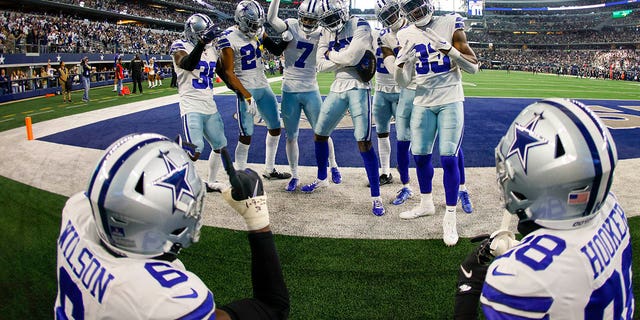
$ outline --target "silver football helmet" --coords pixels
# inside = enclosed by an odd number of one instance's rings
[[[400,9],[408,21],[418,26],[423,26],[429,23],[435,10],[433,4],[431,0],[400,0]]]
[[[615,144],[610,133],[595,113],[579,102],[561,99],[549,99],[537,102],[526,107],[515,119],[495,150],[497,177],[506,209],[513,214],[517,214],[521,222],[530,221],[547,228],[556,229],[568,229],[580,227],[594,216],[607,196],[611,186],[614,169],[617,162],[617,153]]]
[[[320,19],[320,24],[332,32],[340,32],[349,18],[349,4],[344,2],[341,0],[321,0],[321,6],[323,13]]]
[[[88,187],[86,194],[90,201],[99,236],[106,246],[120,255],[130,257],[151,257],[169,253],[177,254],[180,248],[188,247],[199,239],[203,206],[204,188],[193,163],[181,147],[161,134],[130,134],[112,144],[98,163]]]
[[[374,8],[377,19],[383,26],[389,28],[394,31],[396,31],[403,26],[405,21],[403,17],[400,12],[400,8],[399,4],[397,0],[377,0]]]
[[[213,22],[208,16],[204,14],[196,13],[188,18],[185,23],[184,32],[184,38],[190,42],[195,45],[201,39],[205,32],[214,26]]]
[[[318,2],[318,0],[303,0],[299,6],[298,11],[298,21],[301,28],[305,33],[311,33],[317,29],[319,25],[319,21],[324,12],[321,5]]]
[[[241,32],[250,37],[259,36],[266,19],[264,11],[261,5],[256,0],[244,0],[239,2],[236,8],[234,19]]]

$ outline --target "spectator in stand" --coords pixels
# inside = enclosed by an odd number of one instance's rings
[[[0,73],[0,94],[5,95],[3,94],[8,94],[10,91],[10,79],[8,75],[6,75],[6,70],[1,68]]]
[[[131,61],[129,65],[130,72],[132,79],[133,93],[136,94],[138,88],[141,95],[143,93],[142,84],[141,86],[142,77],[142,73],[144,66],[144,64],[138,53],[136,53],[134,58]]]
[[[122,65],[122,58],[120,55],[117,59],[115,71],[115,79],[117,86],[116,91],[118,96],[122,96],[123,94],[122,88],[124,76],[124,69]]]
[[[61,90],[63,98],[63,102],[72,102],[71,95],[72,77],[69,70],[65,65],[64,61],[61,61],[59,69],[58,69],[60,85],[61,85]]]
[[[81,80],[83,84],[84,91],[82,100],[84,101],[82,102],[88,102],[89,100],[90,78],[91,68],[88,62],[89,62],[89,58],[85,56],[82,60],[80,68],[81,68]]]

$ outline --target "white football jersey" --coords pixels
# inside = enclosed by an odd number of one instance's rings
[[[538,229],[525,237],[520,244],[494,260],[488,269],[481,299],[484,313],[488,319],[632,319],[634,308],[634,298],[632,288],[632,259],[629,228],[625,214],[614,196],[610,194],[600,210],[587,225],[571,230]]]
[[[186,270],[181,261],[177,259],[171,262],[153,259],[138,259],[112,256],[100,243],[89,200],[82,192],[70,197],[63,210],[60,234],[57,243],[57,266],[58,290],[54,311],[56,319],[175,319],[179,318],[190,319],[210,318],[215,310],[215,303],[212,294],[205,284],[194,274]]]
[[[353,67],[360,61],[364,54],[365,50],[369,50],[374,53],[372,41],[371,27],[364,19],[356,17],[351,17],[345,24],[343,28],[337,35],[325,29],[322,29],[318,47],[317,58],[319,71],[326,71],[331,70],[335,71],[335,79],[330,88],[331,92],[344,92],[355,88],[364,89],[370,89],[369,82],[362,82]],[[331,61],[326,59],[324,55],[325,51],[330,51],[335,58]]]
[[[216,45],[217,50],[221,52],[225,48],[231,48],[234,53],[234,71],[236,75],[246,89],[264,88],[269,86],[264,70],[264,65],[262,59],[262,52],[260,48],[263,39],[255,37],[251,38],[240,31],[236,25],[226,29],[218,39]]]
[[[320,33],[318,31],[308,34],[301,29],[297,20],[292,18],[284,20],[293,36],[293,38],[287,46],[283,53],[285,60],[282,85],[282,90],[288,92],[307,92],[319,90],[316,74],[316,55]]]
[[[398,31],[398,42],[403,46],[398,56],[400,57],[413,48],[420,54],[420,58],[416,66],[415,81],[417,85],[416,92],[415,105],[426,107],[437,106],[460,101],[464,101],[461,70],[450,57],[433,48],[426,33],[413,24]],[[425,26],[430,28],[441,37],[452,44],[453,35],[456,30],[464,30],[464,18],[457,14],[451,14],[437,17]]]
[[[390,28],[385,28],[381,30],[377,29],[373,29],[373,34],[372,34],[375,51],[376,61],[375,86],[375,92],[398,93],[400,92],[400,88],[395,80],[393,75],[387,68],[384,63],[384,58],[381,47],[391,48],[397,56],[399,46],[396,35]]]
[[[205,114],[215,114],[218,110],[213,97],[214,93],[213,89],[213,85],[215,81],[215,69],[218,57],[217,53],[212,45],[207,45],[204,50],[201,56],[200,61],[193,71],[188,71],[179,67],[173,57],[175,52],[180,51],[185,51],[188,55],[194,49],[194,45],[188,41],[181,39],[173,42],[171,46],[170,52],[177,77],[178,92],[180,98],[179,103],[181,116],[193,112]]]

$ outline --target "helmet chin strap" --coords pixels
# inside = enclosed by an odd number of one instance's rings
[[[419,20],[414,23],[417,27],[423,27],[427,25],[431,22],[432,18],[432,14],[430,14],[426,16]]]

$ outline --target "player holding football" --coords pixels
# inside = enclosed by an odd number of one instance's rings
[[[198,160],[204,148],[205,138],[211,146],[212,150],[208,160],[208,178],[206,183],[207,191],[215,191],[220,192],[227,185],[216,180],[217,174],[222,164],[219,151],[228,144],[224,132],[224,124],[213,97],[214,71],[218,55],[211,43],[219,33],[216,27],[209,17],[203,14],[194,14],[186,21],[183,39],[173,41],[170,52],[176,72],[180,99],[179,103],[184,135],[187,142],[195,146],[189,155],[193,161]]]
[[[320,24],[327,29],[322,31],[318,45],[317,55],[318,71],[335,71],[335,79],[330,88],[330,92],[322,104],[321,111],[314,132],[318,171],[317,178],[313,183],[301,187],[302,192],[312,192],[328,185],[327,176],[328,138],[348,109],[354,125],[354,136],[356,140],[364,163],[370,185],[370,192],[372,199],[372,213],[377,216],[384,215],[385,210],[380,198],[380,189],[378,159],[371,142],[371,126],[370,85],[369,81],[373,74],[369,73],[369,79],[364,79],[356,66],[365,65],[374,68],[375,60],[373,53],[371,30],[369,25],[365,20],[355,17],[350,18],[348,5],[339,0],[322,0],[315,3],[321,7],[323,13],[320,20]]]
[[[415,72],[416,94],[410,122],[412,143],[411,150],[414,155],[421,194],[421,203],[415,208],[400,214],[400,218],[411,219],[435,213],[435,208],[432,197],[432,181],[434,170],[431,161],[433,145],[437,134],[439,138],[439,149],[444,173],[443,182],[445,191],[446,209],[443,219],[443,241],[448,246],[456,245],[458,238],[456,223],[456,206],[459,196],[460,174],[457,154],[461,143],[464,123],[464,96],[461,78],[461,69],[472,74],[478,71],[478,61],[473,51],[469,46],[464,31],[464,19],[456,13],[432,18],[434,7],[430,0],[401,0],[400,7],[404,15],[412,24],[398,32],[398,40],[402,47],[395,62],[401,68],[402,78],[411,79]]]
[[[286,151],[292,177],[286,188],[286,191],[295,191],[299,185],[298,168],[299,151],[298,142],[298,137],[301,112],[304,112],[312,128],[315,128],[322,103],[316,76],[316,53],[320,36],[319,25],[319,19],[322,12],[319,5],[313,6],[315,0],[304,0],[300,5],[298,11],[298,19],[289,18],[283,21],[278,16],[279,0],[272,0],[267,15],[267,21],[276,31],[284,35],[288,43],[284,49],[284,70],[283,74],[281,111],[287,138],[286,143]],[[336,184],[341,183],[342,178],[336,162],[332,139],[328,138],[329,150],[329,164],[331,168],[332,181]],[[272,52],[277,56],[282,52]]]
[[[55,319],[287,319],[289,311],[289,296],[270,228],[267,201],[259,176],[253,170],[235,171],[227,153],[225,163],[232,188],[226,189],[223,195],[228,204],[242,216],[247,226],[251,257],[251,277],[253,297],[218,306],[211,291],[197,275],[189,271],[177,257],[178,253],[199,240],[205,192],[193,162],[179,145],[159,134],[130,134],[113,143],[99,161],[86,191],[75,194],[67,202],[63,210],[60,233],[57,243],[57,267],[58,291],[54,309]]]
[[[470,253],[460,266],[455,307],[455,319],[476,319],[480,301],[486,319],[634,319],[634,297],[632,281],[632,252],[631,235],[624,211],[610,190],[617,161],[616,146],[610,133],[598,116],[580,102],[561,99],[547,99],[529,105],[517,116],[495,150],[498,182],[507,212],[518,217],[518,230],[524,237],[518,242],[511,231],[499,230]]]
[[[220,53],[220,59],[223,69],[219,74],[228,86],[237,93],[237,113],[240,132],[239,139],[235,152],[235,164],[240,169],[244,169],[247,164],[248,154],[252,136],[254,131],[254,117],[258,112],[265,121],[268,131],[266,138],[265,163],[265,170],[262,176],[268,179],[288,179],[292,176],[288,173],[278,172],[275,168],[275,160],[281,131],[277,100],[267,80],[264,70],[261,48],[265,18],[265,13],[259,3],[254,0],[244,0],[238,3],[235,12],[235,25],[226,29],[218,40],[216,45]]]

